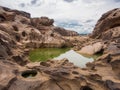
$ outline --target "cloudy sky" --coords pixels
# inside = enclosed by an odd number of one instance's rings
[[[91,32],[92,30],[92,28],[90,27],[94,27],[94,26],[96,22],[101,16],[104,13],[109,10],[116,8],[120,8],[120,0],[0,0],[0,5],[3,6],[8,7],[14,9],[22,10],[31,13],[31,16],[34,17],[47,16],[51,18],[55,19],[57,25],[63,25],[61,26],[69,28],[69,26],[72,27],[69,29],[73,29],[79,32],[84,30],[81,30],[85,28],[88,29],[84,32]],[[85,27],[88,25],[88,28]],[[72,26],[74,27],[70,26],[70,25],[74,25]],[[83,25],[83,28],[79,28],[82,27]],[[90,29],[91,29],[91,30],[87,30]],[[76,27],[75,25],[76,23]]]

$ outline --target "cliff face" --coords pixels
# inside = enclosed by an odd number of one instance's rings
[[[36,18],[30,18],[30,14],[27,13],[22,11],[13,10],[7,9],[9,8],[0,7],[0,90],[120,90],[120,36],[120,24],[119,20],[120,14],[120,9],[116,9],[108,12],[102,16],[102,17],[98,22],[91,36],[93,38],[91,39],[90,39],[83,37],[82,41],[80,42],[81,48],[82,46],[86,46],[88,45],[90,49],[88,50],[93,50],[97,52],[101,51],[102,48],[103,54],[103,55],[93,62],[92,63],[88,63],[86,68],[82,68],[75,66],[67,60],[66,59],[58,61],[49,60],[46,62],[37,62],[33,63],[29,61],[28,57],[28,53],[31,47],[33,50],[34,48],[45,47],[58,47],[69,46],[73,41],[76,45],[80,45],[70,36],[77,36],[78,34],[77,33],[72,31],[68,31],[62,28],[56,27],[53,25],[54,21],[53,19],[50,19],[46,17]],[[84,49],[87,50],[89,49]]]

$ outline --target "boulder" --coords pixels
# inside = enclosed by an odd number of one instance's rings
[[[89,45],[82,48],[81,49],[79,52],[79,53],[84,54],[93,55],[101,51],[103,47],[103,44],[101,42],[97,42],[97,43],[92,44],[94,45]]]
[[[74,31],[66,30],[63,28],[59,27],[55,27],[54,30],[54,32],[56,32],[63,36],[78,36],[79,34],[78,33]]]
[[[54,20],[52,19],[47,18],[49,17],[42,17],[40,18],[32,18],[31,21],[32,25],[39,29],[39,26],[53,26]]]
[[[105,39],[109,40],[116,37],[120,37],[120,32],[119,34],[120,26],[120,8],[115,8],[117,9],[114,9],[110,11],[109,11],[106,13],[102,15],[102,16],[98,21],[95,27],[91,36],[92,38]]]

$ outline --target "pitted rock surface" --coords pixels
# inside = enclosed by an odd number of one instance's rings
[[[120,9],[115,9],[110,11],[103,15],[96,25],[96,26],[91,36],[93,38],[89,38],[89,36],[78,37],[77,33],[72,31],[68,31],[62,28],[56,27],[53,25],[54,21],[53,19],[50,19],[46,17],[36,18],[31,18],[29,13],[24,12],[22,11],[12,10],[4,7],[0,7],[0,90],[120,90],[120,42],[119,38],[120,30],[119,28],[120,24],[119,19],[120,21]],[[46,62],[30,62],[28,58],[29,50],[42,47],[58,47],[73,46],[73,45],[77,46],[79,44],[82,49],[82,46],[86,46],[91,45],[95,52],[94,53],[100,52],[102,49],[103,55],[93,62],[91,63],[87,63],[87,67],[85,68],[81,68],[76,66],[72,63],[65,59],[61,60],[49,60]]]

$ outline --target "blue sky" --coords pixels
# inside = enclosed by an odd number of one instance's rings
[[[116,8],[120,8],[120,0],[0,0],[0,5],[2,6],[9,7],[9,8],[21,10],[31,13],[31,16],[34,17],[48,16],[49,17],[55,19],[56,23],[57,24],[58,24],[57,21],[63,23],[61,22],[74,21],[81,23],[83,23],[89,20],[90,20],[94,21],[88,25],[88,27],[92,25],[94,26],[96,22],[101,16],[104,13],[109,10]]]

